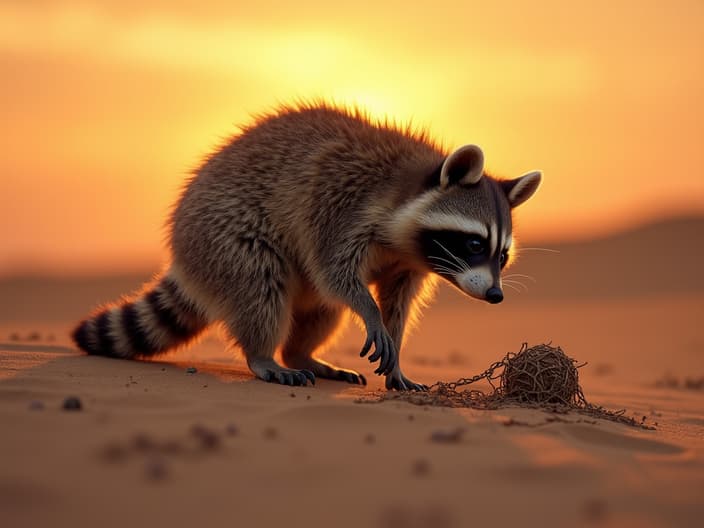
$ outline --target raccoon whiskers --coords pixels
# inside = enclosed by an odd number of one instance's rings
[[[438,266],[443,267],[447,269],[456,273],[461,273],[463,270],[458,267],[456,263],[440,257],[434,256],[429,256],[428,258],[433,260],[437,260],[440,264],[435,264],[432,266]]]
[[[438,270],[440,270],[453,273],[456,273],[461,270],[458,270],[455,266],[451,267],[441,264],[432,264],[433,269]]]
[[[450,251],[437,240],[433,239],[436,244],[456,262],[462,272],[470,271],[468,264],[463,260],[459,258],[454,254]]]
[[[536,283],[537,282],[535,278],[529,275],[523,274],[514,273],[507,275],[502,279],[522,278],[524,278],[529,280],[534,283]]]
[[[518,293],[522,293],[522,290],[521,290],[512,284],[508,283],[504,283],[504,285],[514,290]]]
[[[520,281],[502,278],[502,284],[504,284],[507,286],[512,287],[517,290],[517,286],[523,287],[523,291],[527,291],[528,287]]]
[[[433,266],[433,270],[439,274],[442,275],[446,275],[450,277],[454,276],[457,272],[445,267],[439,266]]]
[[[515,253],[519,254],[524,251],[541,251],[553,253],[560,253],[560,251],[558,250],[548,248],[534,247],[521,247],[516,250],[515,249]]]
[[[506,283],[505,282],[504,286],[512,289],[518,293],[522,293],[526,290],[523,290],[512,284]]]

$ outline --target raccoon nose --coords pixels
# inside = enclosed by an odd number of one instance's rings
[[[503,299],[503,294],[501,289],[497,287],[493,287],[486,291],[485,297],[487,301],[492,304],[500,303]]]

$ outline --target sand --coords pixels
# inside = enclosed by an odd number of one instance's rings
[[[114,526],[352,526],[356,527],[571,526],[700,526],[704,517],[704,340],[700,331],[704,304],[704,252],[690,250],[704,223],[704,219],[665,223],[598,241],[558,245],[559,253],[528,253],[509,272],[532,274],[539,282],[520,294],[507,289],[505,303],[491,307],[443,289],[404,348],[401,361],[407,376],[425,383],[471,376],[522,345],[551,342],[587,365],[580,370],[581,385],[590,402],[621,410],[657,429],[645,430],[573,415],[560,416],[519,408],[485,411],[418,407],[394,400],[375,404],[355,403],[382,390],[381,381],[358,355],[364,336],[353,325],[325,358],[366,374],[371,383],[366,389],[322,380],[313,388],[287,388],[254,380],[241,357],[212,334],[198,344],[148,363],[82,356],[68,341],[68,329],[95,304],[113,299],[139,285],[144,276],[51,278],[19,277],[0,279],[0,525],[13,527]],[[65,398],[80,398],[82,410],[62,410]],[[669,251],[655,252],[665,239]]]
[[[354,401],[383,387],[367,362],[356,357],[362,334],[353,326],[326,358],[363,371],[371,381],[365,389],[322,380],[313,388],[283,387],[254,380],[237,352],[227,351],[214,334],[199,344],[151,363],[82,356],[67,340],[68,321],[16,320],[0,324],[0,516],[3,526],[140,526],[157,522],[166,525],[440,527],[485,525],[546,526],[692,526],[700,524],[704,511],[704,390],[656,386],[667,373],[671,383],[704,374],[704,356],[698,326],[704,303],[702,296],[599,301],[520,301],[492,307],[442,294],[441,305],[431,308],[403,354],[407,375],[420,381],[448,380],[476,373],[525,340],[533,343],[551,339],[572,356],[591,363],[581,370],[582,385],[590,401],[622,409],[658,428],[653,432],[571,415],[559,416],[518,408],[490,411],[426,408],[400,402],[365,404]],[[67,396],[79,397],[84,407],[79,412],[61,409]],[[452,442],[435,442],[433,438],[462,429]]]

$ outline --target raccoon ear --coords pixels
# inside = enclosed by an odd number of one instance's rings
[[[482,151],[477,145],[466,145],[454,151],[445,161],[442,166],[440,176],[440,187],[445,188],[457,184],[475,184],[480,180],[483,174],[484,164],[484,156]]]
[[[512,208],[516,207],[530,198],[537,190],[541,182],[542,174],[540,171],[533,171],[513,180],[502,181],[501,185]]]

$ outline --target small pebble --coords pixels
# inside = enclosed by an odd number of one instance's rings
[[[462,439],[463,434],[464,436],[464,429],[459,427],[453,430],[437,430],[432,432],[430,438],[431,442],[440,443],[459,443]]]
[[[211,432],[206,435],[203,435],[199,437],[200,444],[203,449],[212,450],[216,449],[220,447],[220,437],[216,434]]]
[[[212,430],[200,424],[192,425],[190,432],[199,442],[202,448],[210,450],[215,449],[220,446],[220,438],[218,434]]]
[[[367,444],[373,444],[376,442],[376,438],[374,434],[373,434],[370,433],[365,436],[364,441]]]
[[[159,458],[152,458],[146,461],[145,468],[145,474],[150,480],[159,481],[165,479],[168,475],[168,470],[167,466],[165,462]]]
[[[415,417],[413,414],[409,414],[408,416],[408,420],[410,421],[414,421]]]
[[[127,450],[120,445],[116,444],[108,444],[102,451],[102,456],[106,461],[111,462],[121,462],[127,458]]]
[[[132,440],[132,444],[134,448],[139,451],[150,451],[156,449],[156,444],[150,436],[145,433],[137,433]]]
[[[68,397],[63,401],[62,407],[64,410],[77,411],[82,410],[82,405],[81,400],[77,397]]]
[[[310,400],[311,398],[310,394],[309,396],[308,394],[306,397],[306,400]]]
[[[161,369],[162,373],[164,371],[166,371],[166,369],[167,368],[163,367]]]
[[[596,498],[586,500],[582,507],[582,514],[588,521],[597,522],[603,522],[608,516],[608,508],[607,504],[604,500]]]
[[[41,339],[41,335],[39,332],[33,331],[28,334],[26,339],[28,340],[26,341],[40,341]]]
[[[194,374],[197,373],[197,368],[193,367],[189,367],[186,369],[186,373],[190,374]]]
[[[239,430],[237,426],[235,424],[231,423],[226,425],[225,430],[226,434],[230,436],[235,436],[239,434]]]
[[[418,476],[424,476],[430,473],[430,465],[428,461],[424,459],[417,459],[412,466],[412,471],[413,475]]]
[[[291,398],[295,398],[296,396],[297,395],[293,392],[291,392],[290,395]]]
[[[208,433],[210,431],[203,425],[198,423],[193,425],[189,428],[189,433],[193,436],[197,437]]]
[[[43,402],[38,400],[31,400],[29,404],[29,409],[35,411],[40,410],[44,410],[45,407]]]
[[[265,438],[270,439],[274,439],[278,438],[278,432],[276,428],[272,427],[268,427],[264,429],[263,433]]]

